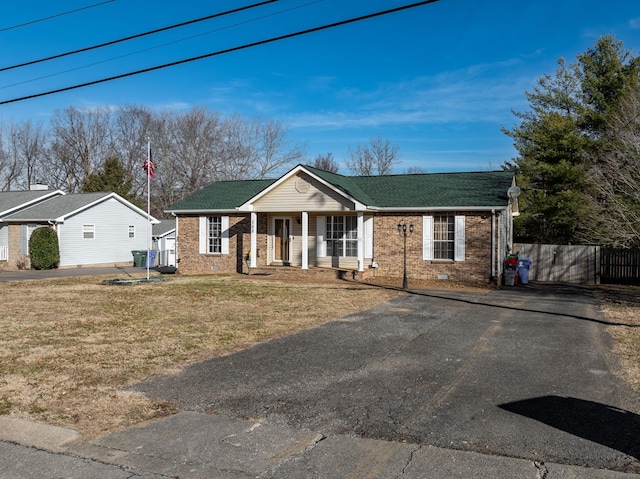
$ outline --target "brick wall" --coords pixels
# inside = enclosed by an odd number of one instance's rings
[[[250,215],[229,215],[229,254],[199,254],[199,216],[181,216],[177,218],[177,230],[176,247],[179,260],[179,272],[189,274],[216,273],[239,273],[247,271],[246,257],[250,249]],[[257,259],[258,266],[266,264],[267,238],[267,220],[266,215],[258,215],[258,230],[257,247],[259,254]]]
[[[364,277],[371,278],[401,280],[403,273],[403,236],[398,232],[397,225],[403,223],[415,225],[413,233],[407,232],[407,275],[409,280],[430,281],[439,280],[441,275],[446,275],[449,281],[454,282],[483,284],[491,280],[491,213],[456,212],[447,214],[465,215],[465,262],[459,262],[440,260],[424,261],[423,256],[423,213],[401,215],[391,214],[377,214],[374,218],[374,259],[379,265],[377,269],[369,268],[366,263]],[[178,223],[177,249],[180,260],[179,267],[180,272],[190,274],[213,273],[230,273],[247,272],[246,256],[250,249],[250,215],[230,216],[229,254],[199,254],[199,216],[179,216]],[[257,246],[259,253],[257,260],[257,267],[266,266],[268,257],[267,214],[259,214]]]
[[[374,217],[374,259],[379,266],[374,272],[374,277],[379,278],[401,279],[403,275],[403,235],[398,232],[397,224],[415,225],[413,233],[407,232],[407,279],[427,281],[439,280],[441,275],[446,275],[449,281],[467,283],[484,283],[489,281],[491,276],[491,214],[456,212],[455,215],[465,215],[465,262],[441,260],[423,261],[423,213],[399,215],[393,214],[379,214]]]

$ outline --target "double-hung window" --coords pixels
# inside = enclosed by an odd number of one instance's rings
[[[83,239],[94,239],[95,237],[95,224],[83,224],[82,227],[82,235]]]
[[[222,218],[219,216],[208,216],[207,219],[207,253],[222,253]]]
[[[135,238],[135,225],[129,225],[128,228],[128,238],[133,239]]]
[[[465,216],[443,215],[436,215],[432,216],[423,216],[423,260],[440,260],[465,261]]]
[[[454,216],[435,216],[433,219],[433,259],[438,260],[445,260],[443,259],[454,260],[455,221]]]
[[[337,215],[333,216],[327,216],[326,221],[326,255],[338,257],[357,257],[358,251],[357,222],[357,216],[352,216]]]
[[[229,254],[229,216],[203,216],[199,217],[199,254]]]

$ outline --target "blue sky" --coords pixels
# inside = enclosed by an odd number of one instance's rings
[[[0,119],[5,122],[29,119],[46,123],[56,109],[137,104],[160,110],[167,108],[182,112],[199,105],[220,113],[280,120],[289,127],[290,140],[304,144],[308,159],[330,152],[342,164],[349,149],[378,135],[399,146],[402,161],[395,172],[400,173],[417,166],[428,172],[496,170],[516,154],[510,139],[501,132],[501,126],[511,127],[515,120],[511,110],[524,111],[528,105],[524,94],[542,74],[553,74],[560,56],[571,62],[603,34],[613,34],[635,55],[640,54],[640,2],[625,0],[566,0],[523,2],[508,0],[440,0],[435,3],[365,21],[89,87],[0,106]],[[412,3],[408,0],[281,0],[255,9],[47,63],[0,72],[0,102],[197,56]],[[73,0],[58,2],[36,0],[28,2],[5,2],[0,17],[0,67],[14,65],[255,3],[251,0],[218,2],[153,0]],[[84,10],[16,28],[12,26],[92,5]],[[344,165],[339,172],[350,174]]]

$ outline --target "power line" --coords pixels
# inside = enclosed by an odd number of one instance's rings
[[[142,37],[162,32],[200,22],[242,11],[272,3],[280,0],[267,0],[261,2],[215,14],[176,24],[160,28],[107,42],[47,57],[35,60],[0,68],[0,72],[14,69],[48,61],[68,56],[93,50]]]
[[[8,104],[63,92],[81,88],[141,74],[208,58],[242,50],[287,39],[337,27],[397,12],[410,9],[439,1],[440,0],[425,0],[419,2],[358,17],[300,31],[238,46],[194,57],[160,65],[139,70],[80,84],[8,100],[1,101],[0,105]]]
[[[33,82],[76,71],[109,62],[157,49],[210,34],[239,26],[285,13],[290,12],[297,9],[304,8],[314,3],[320,2],[323,0],[314,0],[304,4],[292,7],[272,13],[215,29],[155,46],[113,57],[106,59],[81,66],[54,73],[49,74],[34,78],[0,86],[0,90]]]
[[[1,28],[0,32],[2,32],[22,27],[41,22],[62,16],[78,12],[84,10],[92,8],[105,4],[114,2],[116,0],[106,0],[106,1],[64,12],[56,14],[46,17],[15,25],[9,27]]]

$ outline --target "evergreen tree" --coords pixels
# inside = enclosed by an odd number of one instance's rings
[[[102,170],[96,173],[88,175],[84,180],[82,192],[114,192],[130,202],[139,206],[139,199],[132,192],[132,187],[133,183],[132,178],[128,176],[125,170],[120,162],[116,157],[105,159]]]
[[[561,58],[554,76],[543,75],[531,92],[525,92],[531,108],[528,112],[513,112],[522,121],[511,130],[502,130],[513,139],[520,156],[504,166],[516,170],[523,193],[520,198],[522,214],[515,222],[516,235],[520,241],[563,244],[581,242],[600,243],[593,226],[599,222],[603,211],[598,192],[598,179],[595,173],[600,155],[615,133],[610,130],[608,120],[618,109],[623,98],[638,85],[638,60],[623,50],[622,43],[609,36],[603,36],[595,43],[594,48],[578,56],[575,64],[568,65]]]

